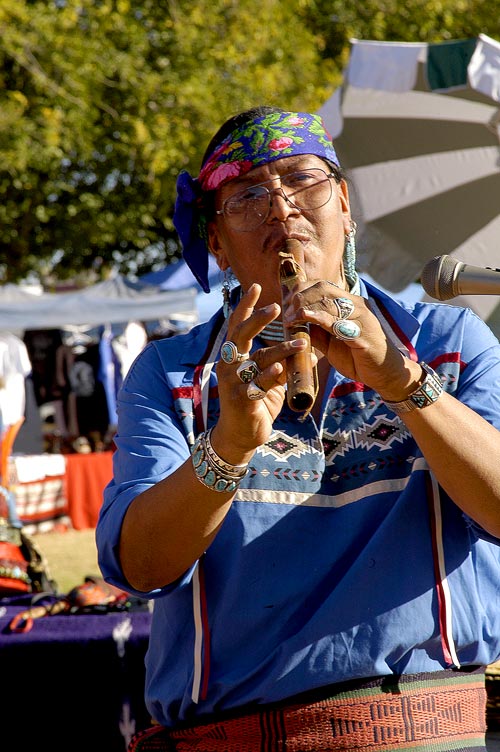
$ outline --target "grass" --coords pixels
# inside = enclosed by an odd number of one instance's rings
[[[97,562],[97,552],[95,542],[95,532],[92,528],[86,530],[70,530],[66,532],[50,532],[37,534],[32,536],[33,541],[46,559],[50,575],[55,580],[59,593],[66,593],[83,582],[86,576],[101,576]]]

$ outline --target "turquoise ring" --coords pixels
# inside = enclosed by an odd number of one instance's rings
[[[344,341],[354,340],[360,337],[361,333],[361,327],[354,321],[343,319],[334,322],[332,326],[332,334],[338,339]]]
[[[249,357],[249,353],[239,353],[238,349],[235,343],[231,341],[225,341],[221,347],[221,359],[227,364],[240,363],[244,361]]]

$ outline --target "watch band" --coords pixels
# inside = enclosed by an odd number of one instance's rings
[[[406,413],[416,409],[420,409],[436,402],[443,391],[442,383],[437,373],[429,366],[424,361],[418,362],[424,371],[425,377],[419,386],[410,395],[406,400],[395,402],[384,401],[387,406],[397,415]]]

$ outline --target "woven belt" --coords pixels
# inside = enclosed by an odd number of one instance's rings
[[[443,671],[437,673],[387,677],[350,688],[351,683],[342,684],[345,689],[316,701],[268,706],[259,711],[189,727],[170,729],[157,727],[138,734],[129,747],[129,752],[143,752],[168,750],[178,752],[342,752],[393,752],[397,750],[412,750],[420,752],[485,752],[486,698],[484,670],[471,672]]]

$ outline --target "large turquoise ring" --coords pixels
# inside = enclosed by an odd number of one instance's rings
[[[238,349],[235,343],[231,341],[225,341],[221,347],[221,359],[227,364],[240,363],[244,361],[249,357],[249,353],[239,353]]]
[[[345,341],[354,340],[360,337],[361,333],[361,327],[354,321],[343,319],[334,322],[332,326],[332,333],[337,339]]]

